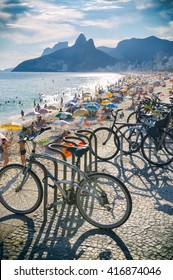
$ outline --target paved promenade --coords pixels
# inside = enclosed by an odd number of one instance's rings
[[[0,223],[0,251],[1,259],[29,259],[40,260],[44,259],[71,260],[75,259],[110,260],[133,260],[143,260],[147,259],[154,260],[164,259],[173,260],[173,163],[164,168],[159,168],[148,164],[138,152],[132,156],[123,156],[122,163],[119,155],[110,162],[105,163],[101,162],[98,165],[100,170],[115,175],[125,183],[131,193],[133,204],[133,209],[130,217],[126,223],[120,227],[116,229],[108,231],[95,228],[88,223],[83,219],[74,205],[70,206],[69,205],[58,207],[58,213],[54,216],[53,210],[49,211],[47,223],[43,224],[43,207],[41,206],[36,212],[26,216],[21,216],[10,213],[0,205],[1,214]]]

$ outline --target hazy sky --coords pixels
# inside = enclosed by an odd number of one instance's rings
[[[153,35],[165,39],[173,40],[173,0],[88,0],[28,0],[24,1],[18,0],[0,0],[0,69],[10,68],[15,66],[25,60],[40,56],[44,48],[51,47],[58,42],[68,41],[70,46],[74,44],[80,33],[84,34],[87,40],[93,38],[96,46],[103,46],[115,47],[120,40],[132,38],[144,38]]]

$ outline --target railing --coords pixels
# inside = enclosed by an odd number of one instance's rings
[[[90,134],[93,134],[94,138],[94,143],[95,155],[92,154],[91,149],[80,159],[79,168],[85,172],[89,173],[94,171],[97,172],[97,139],[95,135],[92,131],[83,129],[82,130],[78,130],[75,132],[75,136],[67,136],[63,138],[64,145],[56,143],[53,143],[49,144],[48,149],[55,152],[57,156],[61,156],[61,158],[65,161],[67,161],[72,164],[75,165],[75,157],[73,154],[69,157],[66,157],[64,153],[63,154],[62,149],[67,147],[66,144],[70,144],[75,146],[79,146],[79,142],[84,145],[88,143],[91,148],[91,143]],[[46,206],[48,203],[48,181],[46,168],[41,165],[39,167],[42,169],[44,177],[44,189],[43,206],[43,210],[44,222],[48,221],[47,220],[47,210]],[[54,170],[54,174],[55,178],[59,178],[60,172],[64,180],[68,180],[67,179],[69,175],[67,170],[67,166],[63,165],[61,169],[55,160],[51,160],[53,163]],[[54,202],[57,202],[57,197],[58,193],[57,191],[57,187],[55,186],[53,190],[53,196]],[[54,209],[54,213],[58,212],[57,211],[57,207],[55,205]],[[80,174],[78,174],[78,181],[80,181]],[[63,188],[65,189],[66,185],[64,184]],[[71,177],[72,175],[73,169],[72,171],[71,169]],[[94,161],[94,165],[93,167],[93,163]]]

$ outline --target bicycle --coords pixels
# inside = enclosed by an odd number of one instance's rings
[[[117,122],[117,117],[119,112],[123,110],[124,109],[117,109],[114,114],[112,109],[111,112],[110,110],[112,117],[113,115],[114,120],[111,126],[112,127],[100,127],[94,130],[93,132],[95,135],[97,139],[97,155],[98,159],[105,161],[109,160],[115,157],[121,149],[120,137],[121,137],[121,141],[123,141],[127,144],[123,146],[123,153],[127,155],[136,152],[140,149],[140,144],[143,138],[142,129],[143,124],[141,123],[138,124],[134,123],[121,123]],[[95,155],[94,142],[95,140],[92,133],[90,137],[91,141],[91,150],[94,155]],[[128,131],[127,128],[132,128]]]
[[[153,116],[156,120],[157,119],[163,116],[167,110],[171,108],[173,104],[169,103],[164,103],[156,96],[162,92],[157,92],[159,93],[154,94],[152,98],[152,99],[147,97],[143,100],[140,101],[136,110],[129,114],[129,115],[127,118],[127,123],[139,123],[141,119],[141,115],[145,114],[153,114]]]
[[[77,147],[65,146],[68,151],[75,155],[76,159],[77,159],[75,165],[59,158],[56,158],[46,154],[36,154],[36,143],[34,140],[37,136],[50,128],[42,128],[30,137],[28,136],[24,138],[24,141],[31,141],[32,145],[32,151],[27,158],[27,162],[26,166],[18,164],[10,164],[0,170],[0,200],[4,207],[13,212],[19,214],[29,214],[36,210],[41,204],[43,197],[43,189],[42,184],[39,178],[33,170],[33,166],[42,166],[46,171],[46,177],[41,181],[45,182],[45,179],[49,179],[52,182],[47,185],[52,188],[57,188],[58,192],[57,198],[51,203],[45,206],[49,210],[58,205],[61,205],[66,203],[70,205],[76,204],[79,211],[83,218],[91,224],[99,228],[110,229],[120,226],[127,221],[131,213],[132,207],[132,201],[131,196],[127,188],[120,180],[113,176],[105,173],[91,173],[89,174],[79,169],[79,162],[81,157],[88,152],[90,146]],[[45,159],[54,161],[58,164],[63,164],[71,169],[72,175],[70,180],[58,179],[37,159]],[[75,179],[79,173],[82,179],[80,182]]]
[[[98,158],[104,161],[111,159],[116,156],[119,151],[121,151],[121,157],[124,153],[126,155],[134,153],[141,150],[143,156],[149,163],[160,167],[168,164],[173,161],[173,134],[170,133],[170,123],[172,119],[172,110],[170,110],[164,118],[156,121],[151,127],[148,120],[141,123],[131,124],[124,124],[118,128],[116,125],[116,118],[118,113],[122,109],[118,109],[115,114],[111,113],[114,118],[114,121],[111,128],[107,127],[100,127],[93,131],[97,139],[97,152]],[[147,119],[151,117],[146,115],[146,116],[142,115]],[[118,132],[120,133],[121,143],[120,142]],[[94,148],[92,148],[92,153],[95,154]],[[91,134],[91,141],[93,137]],[[113,129],[116,128],[116,131]]]

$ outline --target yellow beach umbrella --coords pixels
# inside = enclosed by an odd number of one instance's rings
[[[108,92],[108,97],[112,97],[114,95],[110,92]]]
[[[82,108],[77,110],[73,113],[73,116],[84,116],[88,114],[88,111],[86,109]]]
[[[20,130],[24,127],[23,126],[19,124],[14,122],[9,122],[11,123],[7,123],[0,125],[0,129],[1,128],[9,130]]]
[[[106,100],[102,101],[101,105],[106,105],[110,103],[110,100]]]

